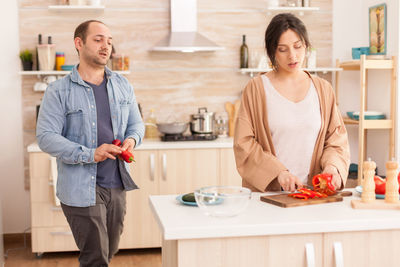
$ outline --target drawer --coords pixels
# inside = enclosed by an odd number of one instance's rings
[[[76,245],[71,231],[69,226],[64,227],[32,227],[32,252],[35,253],[51,252],[62,251],[74,251],[78,250]]]
[[[31,179],[42,178],[47,178],[47,180],[50,176],[50,155],[46,153],[42,152],[33,152],[29,153],[29,167],[30,175]]]
[[[43,227],[64,226],[68,226],[68,223],[64,215],[60,206],[56,206],[50,203],[36,203],[32,202],[31,205],[31,227]]]
[[[31,202],[53,203],[55,203],[54,196],[53,182],[51,181],[47,178],[48,179],[31,179],[30,182],[30,190]]]

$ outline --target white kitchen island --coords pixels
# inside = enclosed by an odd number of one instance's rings
[[[252,199],[246,211],[236,217],[222,218],[209,217],[205,215],[196,207],[182,205],[176,201],[176,195],[149,196],[151,207],[161,230],[163,239],[162,248],[162,267],[198,267],[202,266],[213,267],[259,267],[304,266],[327,267],[334,266],[357,267],[400,266],[400,210],[356,210],[351,208],[350,200],[359,196],[345,197],[343,202],[331,203],[290,208],[283,208],[259,201],[260,193],[253,193]]]

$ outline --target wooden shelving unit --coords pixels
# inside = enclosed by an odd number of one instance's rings
[[[359,149],[358,172],[358,185],[362,183],[363,163],[366,159],[367,130],[374,129],[386,129],[390,131],[389,140],[389,159],[394,158],[395,148],[395,132],[396,110],[396,57],[392,57],[392,59],[367,59],[365,55],[361,55],[360,60],[349,61],[345,62],[340,62],[337,60],[336,64],[338,68],[341,68],[345,71],[349,70],[354,71],[360,71],[360,109],[359,120],[355,120],[347,118],[344,118],[344,123],[349,124],[358,125]],[[368,85],[367,80],[367,76],[368,70],[373,70],[376,69],[385,69],[391,71],[390,102],[390,115],[389,119],[375,120],[368,120],[364,118],[364,114],[367,109],[367,89]],[[337,73],[335,82],[336,100],[338,100],[339,90],[339,73]]]

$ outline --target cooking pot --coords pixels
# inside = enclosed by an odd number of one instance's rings
[[[171,123],[158,123],[156,124],[158,129],[162,134],[181,134],[185,132],[188,126],[188,123],[182,122],[175,122]]]
[[[212,134],[214,130],[214,116],[215,118],[214,112],[207,112],[207,107],[203,107],[198,109],[198,113],[196,114],[192,114],[191,116],[190,129],[193,134]]]

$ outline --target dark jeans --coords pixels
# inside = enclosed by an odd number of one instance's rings
[[[96,205],[88,207],[74,207],[61,204],[63,212],[66,217],[72,231],[76,243],[80,251],[79,259],[80,267],[99,267],[108,266],[113,255],[117,253],[120,237],[123,230],[123,223],[126,211],[126,193],[123,189],[105,188],[96,185]]]

